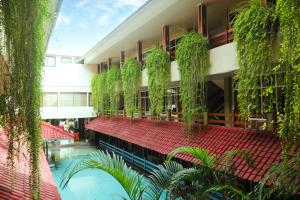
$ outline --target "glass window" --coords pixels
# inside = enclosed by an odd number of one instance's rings
[[[46,56],[45,60],[44,63],[45,61],[45,66],[48,67],[55,67],[56,65],[56,57],[52,56]]]
[[[90,107],[93,106],[92,93],[89,93],[89,105]]]
[[[61,63],[72,63],[72,58],[70,57],[61,57]]]
[[[66,107],[71,106],[72,108],[73,104],[73,95],[74,97],[73,93],[60,93],[60,106],[62,107]]]
[[[87,93],[74,93],[74,106],[87,106]]]
[[[58,94],[56,93],[43,93],[43,97],[42,106],[45,107],[57,107],[58,105]]]
[[[80,63],[77,63],[81,60],[79,59],[81,58],[77,57],[75,58],[74,59],[75,63],[78,64]]]

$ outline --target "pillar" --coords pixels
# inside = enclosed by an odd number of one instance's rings
[[[207,37],[208,36],[208,32],[207,15],[207,6],[203,4],[199,4],[201,5],[198,5],[198,33],[202,34]]]
[[[137,43],[137,61],[141,63],[143,62],[142,53],[142,43],[143,42],[139,41]]]
[[[121,68],[125,61],[125,51],[121,51],[120,54],[120,68]]]
[[[99,63],[97,67],[98,67],[98,75],[101,71],[101,65]]]
[[[111,68],[112,64],[112,58],[108,58],[107,66],[107,70],[109,70]]]
[[[163,49],[169,53],[170,47],[170,29],[168,25],[164,25],[162,28],[162,43]]]

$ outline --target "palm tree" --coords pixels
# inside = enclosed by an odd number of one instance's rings
[[[142,199],[142,195],[145,188],[142,184],[144,177],[135,171],[130,167],[127,166],[127,165],[121,157],[113,153],[105,152],[99,150],[99,151],[92,153],[89,158],[76,162],[71,163],[70,165],[64,173],[60,185],[61,187],[66,188],[71,178],[76,174],[84,170],[89,169],[97,169],[105,171],[114,177],[120,184],[124,189],[128,196],[122,198],[127,199],[129,197],[130,200],[137,200]]]
[[[239,182],[234,179],[234,173],[236,170],[235,162],[232,162],[235,156],[239,156],[245,160],[250,166],[253,166],[253,162],[247,152],[239,150],[231,150],[226,152],[218,158],[207,151],[196,147],[181,147],[174,150],[168,155],[167,160],[163,165],[159,166],[159,169],[152,172],[150,176],[151,181],[147,193],[151,197],[158,199],[166,194],[166,199],[173,199],[177,198],[190,199],[207,199],[217,192],[223,194],[221,195],[233,199],[249,199],[249,195],[244,193],[241,186],[237,184]],[[191,154],[196,159],[196,163],[199,163],[190,168],[183,168],[182,165],[170,160],[179,153],[184,153]]]

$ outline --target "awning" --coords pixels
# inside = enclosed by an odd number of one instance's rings
[[[25,145],[21,147],[19,158],[15,163],[15,167],[16,171],[14,172],[15,177],[11,177],[12,173],[6,165],[7,157],[7,138],[3,131],[0,131],[0,181],[0,199],[6,200],[10,200],[15,199],[15,200],[24,199],[30,199],[29,179],[30,173],[30,167],[28,163],[30,159],[27,153]],[[41,177],[40,198],[50,200],[59,200],[60,198],[55,182],[47,162],[44,154],[41,149],[40,158],[40,167]]]
[[[139,119],[132,121],[126,118],[116,118],[98,117],[85,126],[86,129],[92,130],[100,133],[118,138],[123,140],[157,152],[166,155],[176,148],[183,146],[193,146],[208,150],[209,152],[219,156],[227,150],[246,150],[252,153],[252,158],[255,164],[255,168],[250,168],[244,160],[237,158],[237,166],[238,164],[236,175],[246,180],[258,182],[265,174],[268,169],[272,164],[281,160],[281,147],[279,139],[273,133],[240,128],[219,126],[209,126],[204,130],[194,130],[192,134],[185,134],[183,124],[174,122]],[[193,159],[190,155],[182,154],[177,157],[187,161],[193,161]]]
[[[45,122],[42,122],[41,124],[41,128],[42,136],[44,141],[54,140],[65,139],[74,139],[75,137],[75,135],[68,132],[59,127],[55,126],[52,125]]]

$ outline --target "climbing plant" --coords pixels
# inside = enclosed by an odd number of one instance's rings
[[[159,113],[162,112],[163,108],[164,98],[166,86],[167,84],[170,80],[170,63],[169,56],[166,51],[160,48],[155,48],[147,55],[146,60],[146,66],[148,73],[148,87],[150,103],[150,110],[154,115]]]
[[[187,130],[188,131],[190,130],[194,117],[197,113],[202,112],[206,110],[206,101],[205,97],[206,95],[205,78],[209,65],[208,40],[203,36],[195,32],[190,32],[185,35],[181,40],[176,51],[176,58],[179,65],[180,77],[181,77],[180,84],[180,98],[182,105],[183,115]]]
[[[124,94],[124,98],[125,108],[127,115],[127,116],[131,116],[132,119],[134,112],[138,111],[138,100],[141,77],[141,64],[137,61],[134,59],[128,59],[130,60],[126,60],[122,67],[121,74],[122,78],[122,82]]]
[[[92,89],[93,105],[94,109],[97,113],[101,115],[106,114],[106,111],[108,111],[110,105],[108,93],[107,78],[107,72],[102,72],[102,73],[95,76],[92,80],[91,85]]]
[[[238,81],[238,94],[237,99],[240,112],[244,118],[249,117],[251,113],[260,113],[264,112],[260,110],[261,106],[260,85],[263,74],[270,73],[272,72],[272,44],[274,37],[274,30],[275,16],[274,7],[264,6],[260,0],[251,0],[247,6],[238,11],[238,15],[234,21],[233,31],[234,29],[234,39],[237,44],[237,52],[239,67],[240,68],[235,77]],[[272,88],[268,88],[269,92],[265,94],[267,95],[270,93]]]
[[[1,47],[1,54],[6,56],[5,66],[8,73],[6,75],[10,81],[9,86],[1,98],[5,105],[2,109],[2,122],[8,126],[8,153],[7,157],[9,166],[13,169],[15,165],[15,156],[20,152],[20,142],[25,143],[28,149],[31,173],[29,181],[32,199],[39,199],[40,173],[40,162],[39,158],[41,145],[40,124],[39,120],[40,116],[39,110],[40,104],[40,89],[41,69],[43,62],[44,54],[45,50],[44,23],[48,16],[48,1],[44,0],[0,0],[0,27],[4,34],[2,40],[4,43],[5,47]]]
[[[284,85],[285,83],[284,97],[285,101],[284,108],[284,115],[282,115],[282,122],[279,128],[278,134],[282,141],[283,147],[283,154],[287,157],[290,152],[293,151],[300,140],[300,70],[300,0],[277,0],[276,7],[276,13],[279,19],[280,23],[280,28],[279,30],[281,43],[280,46],[280,62],[279,67],[285,72]]]
[[[121,80],[120,71],[116,65],[112,65],[107,73],[107,78],[106,82],[107,86],[108,94],[110,105],[110,113],[112,114],[116,114],[118,110],[119,102],[119,97],[121,88]]]

